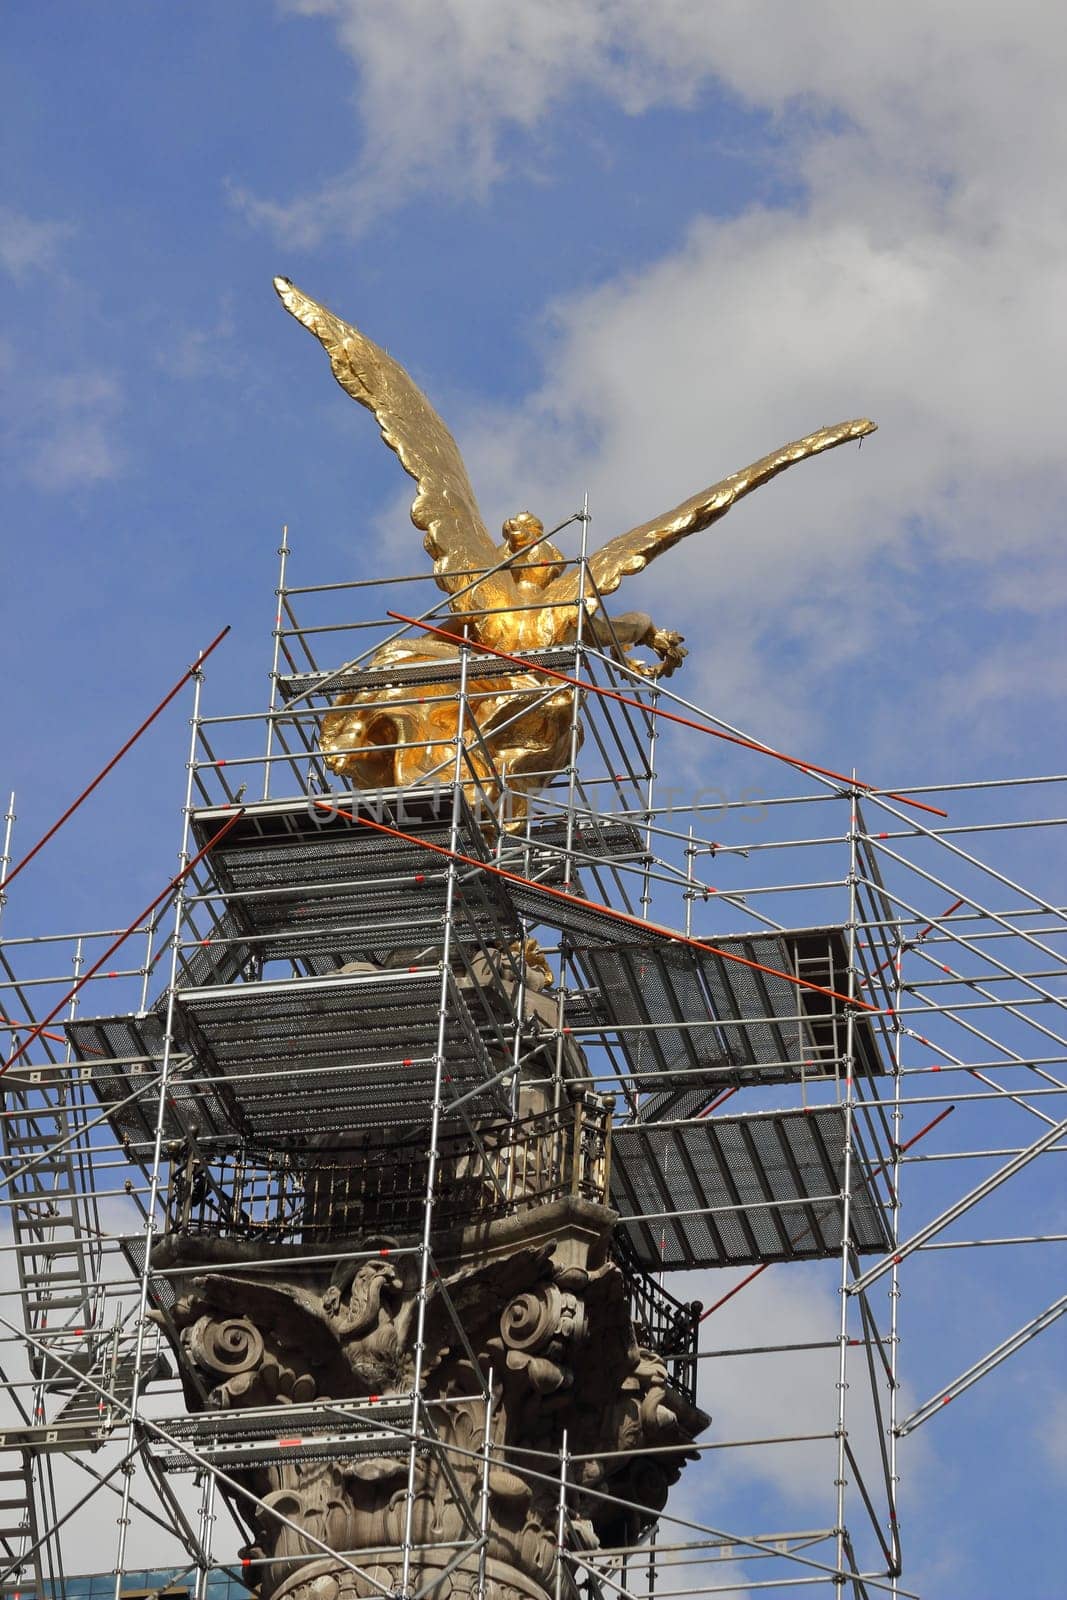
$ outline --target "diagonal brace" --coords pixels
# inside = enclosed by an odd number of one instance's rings
[[[1067,1311],[1067,1295],[1064,1295],[979,1360],[911,1414],[895,1430],[898,1436],[905,1436],[1032,1339],[1042,1332]]]
[[[1054,1144],[1067,1133],[1067,1118],[1052,1127],[1036,1141],[930,1222],[905,1242],[899,1245],[849,1285],[848,1294],[856,1294],[863,1290],[969,1210],[973,1206]]]

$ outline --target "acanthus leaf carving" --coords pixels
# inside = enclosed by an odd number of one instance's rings
[[[430,1403],[439,1449],[418,1454],[409,1505],[410,1452],[401,1427],[395,1448],[376,1439],[374,1452],[321,1461],[289,1460],[246,1470],[244,1481],[264,1498],[256,1529],[264,1564],[261,1600],[322,1600],[331,1585],[350,1600],[365,1594],[342,1564],[331,1566],[315,1539],[336,1550],[383,1552],[369,1560],[375,1572],[397,1576],[391,1552],[402,1544],[409,1517],[420,1561],[433,1565],[433,1549],[460,1547],[478,1531],[472,1520],[482,1492],[487,1406],[477,1398],[486,1372],[494,1374],[488,1470],[489,1568],[496,1573],[485,1600],[536,1600],[554,1587],[558,1493],[529,1471],[529,1450],[558,1453],[565,1428],[574,1462],[568,1493],[572,1537],[587,1546],[635,1537],[654,1520],[707,1419],[672,1386],[663,1358],[635,1343],[621,1270],[602,1250],[611,1215],[599,1211],[600,1239],[583,1214],[558,1263],[551,1247],[527,1245],[520,1236],[430,1282],[423,1324],[422,1397]],[[404,1397],[412,1385],[418,1285],[414,1253],[392,1254],[394,1241],[366,1240],[333,1266],[295,1263],[265,1279],[205,1272],[175,1309],[184,1360],[209,1382],[212,1404],[232,1407],[284,1404],[328,1394],[335,1399]],[[448,1578],[456,1595],[469,1592],[472,1573],[465,1557]],[[643,1509],[624,1511],[602,1497],[606,1488]]]

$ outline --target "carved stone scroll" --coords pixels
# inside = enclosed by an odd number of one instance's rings
[[[204,1266],[173,1311],[191,1406],[199,1405],[193,1373],[217,1409],[302,1405],[336,1430],[329,1403],[362,1398],[400,1406],[406,1421],[389,1444],[334,1459],[283,1459],[242,1469],[240,1479],[260,1497],[255,1544],[245,1551],[260,1581],[262,1600],[333,1600],[399,1592],[406,1527],[411,1519],[411,1593],[429,1584],[439,1600],[484,1592],[494,1600],[542,1600],[555,1586],[560,1453],[564,1430],[575,1462],[566,1493],[570,1543],[586,1547],[631,1541],[655,1519],[708,1419],[673,1386],[663,1358],[635,1343],[622,1272],[607,1251],[615,1214],[576,1197],[441,1240],[450,1265],[429,1284],[420,1385],[436,1437],[410,1457],[409,1437],[418,1307],[418,1256],[378,1237],[352,1242],[351,1255],[331,1267],[291,1247],[286,1265],[255,1270],[256,1245],[233,1247],[246,1271],[227,1270],[224,1243],[170,1235],[158,1248],[157,1263]],[[492,1405],[486,1403],[469,1351],[492,1380]]]

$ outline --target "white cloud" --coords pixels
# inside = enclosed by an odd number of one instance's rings
[[[40,221],[7,207],[0,207],[0,267],[18,282],[33,272],[50,268],[55,264],[61,246],[73,231],[71,224],[54,221]]]
[[[123,390],[113,372],[82,366],[56,371],[42,365],[40,337],[29,343],[13,334],[10,340],[0,340],[0,378],[3,384],[3,399],[0,403],[0,428],[15,474],[44,492],[61,493],[115,478],[123,470],[124,456],[116,438],[116,424],[123,405]],[[60,249],[75,229],[69,223],[36,219],[0,206],[0,267],[24,291],[35,275],[50,271],[62,281]]]
[[[575,6],[566,0],[538,0],[514,7],[486,0],[283,0],[283,10],[333,20],[339,44],[356,61],[362,146],[359,160],[326,181],[312,194],[287,203],[238,194],[243,208],[296,245],[308,245],[333,229],[360,231],[375,216],[408,198],[412,192],[429,187],[455,195],[484,195],[505,168],[499,142],[509,131],[531,132],[591,72],[609,71],[614,90],[635,110],[649,103],[643,71],[633,76],[619,39],[640,9],[629,0]]]
[[[837,1427],[837,1349],[839,1292],[833,1281],[837,1265],[771,1267],[720,1308],[703,1326],[701,1344],[705,1350],[729,1350],[761,1345],[788,1347],[775,1354],[725,1357],[701,1361],[701,1403],[714,1419],[706,1438],[719,1441],[766,1440],[788,1436],[798,1442],[759,1445],[711,1454],[699,1490],[707,1518],[713,1523],[716,1485],[773,1490],[798,1514],[816,1518],[810,1525],[833,1527],[836,1441],[830,1437]],[[850,1440],[875,1503],[883,1500],[875,1422],[863,1352],[850,1351],[846,1421]],[[729,1290],[734,1279],[720,1272],[670,1285],[674,1292],[702,1296],[709,1306]],[[913,1494],[921,1462],[912,1461],[910,1476]],[[766,1519],[755,1518],[754,1526],[766,1527]],[[883,1383],[880,1398],[887,1403]]]
[[[1028,0],[1020,6],[904,1],[878,17],[838,0],[796,6],[767,0],[727,0],[715,6],[611,0],[576,7],[549,0],[509,8],[481,0],[307,0],[295,9],[328,21],[357,65],[362,144],[359,165],[294,203],[266,207],[282,231],[309,242],[335,227],[357,227],[427,185],[482,193],[577,89],[591,85],[635,116],[652,104],[691,105],[700,91],[728,92],[779,124],[777,155],[802,197],[795,205],[719,220],[693,169],[694,218],[683,247],[651,267],[555,305],[545,339],[546,381],[515,408],[459,427],[490,524],[521,503],[561,517],[590,489],[597,542],[790,438],[845,415],[872,414],[883,431],[864,448],[801,467],[642,578],[640,604],[663,610],[662,622],[702,629],[701,657],[687,668],[685,690],[779,737],[809,721],[827,682],[878,650],[919,655],[921,599],[938,583],[950,606],[957,572],[983,583],[994,607],[1002,578],[1013,607],[1037,609],[1037,577],[1058,542],[1065,483],[1060,419],[1067,327],[1055,311],[1067,294],[1067,221],[1057,187],[1067,156],[1067,109],[1061,93],[1067,32],[1056,9]],[[1061,644],[1039,680],[1013,663],[1015,693],[1054,688],[1067,670]],[[789,681],[758,687],[756,664],[768,643],[790,651]],[[993,669],[966,686],[973,714],[1012,689]],[[975,649],[959,609],[944,626]]]
[[[355,103],[361,138],[360,159],[312,196],[264,205],[263,216],[310,238],[337,227],[361,228],[375,208],[405,200],[413,190],[442,180],[453,193],[482,193],[507,167],[508,136],[536,132],[578,89],[606,96],[634,116],[656,105],[688,107],[712,85],[808,134],[802,168],[815,186],[832,181],[860,198],[869,193],[872,162],[879,186],[892,174],[901,210],[907,211],[913,182],[938,181],[945,205],[970,212],[992,233],[1004,220],[990,204],[1010,188],[1021,203],[1055,167],[1047,152],[1064,138],[1065,120],[1058,91],[1064,57],[1064,31],[1054,10],[1036,0],[1023,0],[1009,11],[989,0],[944,0],[935,8],[905,0],[877,20],[841,0],[812,0],[802,7],[778,0],[719,0],[715,6],[695,6],[688,0],[583,0],[529,0],[520,7],[482,0],[281,0],[284,12],[331,21],[338,43],[356,65]],[[1027,216],[1035,241],[1055,214],[1048,203]],[[843,139],[865,145],[861,167],[844,150]]]
[[[1038,1433],[1038,1443],[1050,1470],[1059,1481],[1067,1482],[1067,1392],[1061,1392],[1051,1395],[1048,1401],[1044,1417]]]
[[[198,326],[175,327],[166,345],[155,354],[155,363],[167,377],[196,382],[205,380],[232,379],[247,372],[248,363],[244,352],[234,339],[235,324],[230,296],[226,294],[221,297],[216,316],[211,322]]]
[[[117,424],[124,405],[123,389],[114,374],[88,368],[68,373],[42,373],[31,369],[28,359],[17,360],[10,346],[0,345],[0,376],[4,381],[5,398],[0,413],[7,449],[19,475],[45,493],[61,493],[116,478],[124,468],[124,454],[116,438]]]
[[[700,1362],[700,1403],[713,1417],[703,1441],[731,1447],[708,1451],[688,1467],[669,1498],[668,1513],[742,1539],[785,1530],[830,1530],[836,1526],[837,1417],[838,1403],[839,1264],[830,1262],[771,1266],[713,1313],[701,1328],[701,1349],[724,1352],[761,1346],[781,1347],[768,1354],[708,1356]],[[856,1346],[848,1351],[845,1423],[850,1444],[883,1527],[888,1509],[865,1351]],[[930,1438],[908,1438],[903,1507],[909,1518],[942,1472]],[[700,1297],[709,1307],[747,1276],[747,1270],[693,1274],[672,1279],[669,1288],[682,1298]],[[672,1590],[740,1580],[749,1558],[743,1545],[737,1542],[718,1556],[734,1566],[687,1569],[682,1582],[665,1584]],[[846,1517],[862,1565],[867,1553],[877,1562],[877,1550],[852,1467],[847,1465]],[[747,1568],[747,1578],[802,1577],[803,1568],[758,1560]],[[834,1563],[834,1540],[830,1537],[805,1551],[814,1561]],[[661,1545],[691,1537],[668,1520],[661,1524]],[[883,1423],[888,1420],[888,1390],[877,1364]],[[898,1398],[904,1414],[914,1402],[914,1394],[905,1383]]]

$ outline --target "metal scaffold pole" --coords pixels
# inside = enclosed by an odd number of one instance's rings
[[[527,518],[492,569],[456,570],[435,606],[405,597],[422,576],[292,587],[282,529],[267,712],[208,708],[201,655],[195,663],[178,872],[132,924],[55,933],[9,884],[16,797],[5,812],[0,859],[0,1247],[3,1251],[0,1573],[51,1600],[85,1574],[79,1543],[95,1506],[114,1497],[119,1515],[107,1592],[188,1587],[197,1600],[352,1600],[359,1595],[466,1600],[678,1600],[683,1594],[827,1592],[906,1597],[924,1532],[899,1525],[916,1429],[995,1454],[999,1441],[973,1395],[1038,1361],[1067,1305],[1048,1289],[1067,1098],[1067,897],[1049,844],[1067,824],[1064,775],[892,789],[780,751],[685,699],[628,653],[648,620],[608,614],[585,502],[573,561]],[[570,629],[550,627],[530,552],[546,546]],[[1013,1315],[998,1322],[983,1262],[1010,1262]],[[85,831],[85,863],[109,860],[77,803],[60,822]],[[753,762],[788,779],[751,803]],[[522,556],[526,589],[493,589]]]
[[[273,649],[270,676],[271,690],[266,725],[266,738],[263,768],[263,781],[262,796],[263,800],[269,799],[274,748],[275,718],[278,707],[279,686],[287,566],[290,550],[288,542],[288,524],[282,528],[282,541],[278,549],[279,569],[276,591],[276,608],[273,633]]]
[[[184,874],[190,863],[190,833],[203,672],[199,667],[193,674],[193,695],[181,835],[166,1000],[154,1133],[144,1217],[143,1256],[136,1317],[133,1373],[126,1438],[121,1507],[117,1521],[118,1533],[115,1563],[115,1600],[121,1600],[122,1582],[129,1525],[134,1460],[139,1443],[137,1429],[148,1319],[152,1254],[161,1196],[163,1158],[170,1074],[175,1045],[175,1018],[174,1009],[183,916]]]
[[[855,1114],[854,1078],[856,1069],[855,1029],[855,1006],[850,1003],[845,1012],[843,1163],[842,1167],[839,1311],[836,1423],[837,1456],[836,1489],[837,1565],[844,1576],[848,1557],[846,1508],[849,1464],[846,1455],[849,1333],[850,1228],[853,1173],[853,1121]],[[847,990],[849,1002],[856,1000],[858,842],[858,793],[854,786],[849,799],[848,849]]]
[[[2,921],[7,899],[6,887],[11,859],[11,844],[13,827],[16,819],[15,806],[16,799],[15,792],[11,791],[4,818],[4,830],[2,854],[0,854],[0,923]]]
[[[892,1162],[890,1170],[891,1196],[890,1222],[894,1254],[899,1243],[902,1168],[903,1116],[901,1062],[903,1039],[900,1017],[903,977],[903,946],[898,936],[891,950],[892,996]],[[899,1400],[900,1308],[901,1294],[898,1263],[894,1263],[889,1290],[890,1321],[889,1330],[889,1351],[890,1367],[888,1413],[888,1444],[891,1492],[888,1527],[895,1566],[901,1570],[903,1557],[898,1509],[899,1504],[898,1441],[897,1425]]]
[[[433,1229],[441,1118],[445,1084],[446,1032],[451,995],[451,969],[456,887],[456,862],[451,858],[446,869],[438,1006],[437,1033],[435,1042],[431,1115],[428,1136],[428,1158],[419,1265],[413,1372],[411,1383],[411,1416],[403,1538],[401,1593],[405,1597],[412,1593],[412,1552],[416,1498],[416,1474],[421,1437],[420,1422],[427,1307],[433,1275]],[[465,731],[468,717],[467,694],[469,651],[459,650],[458,715],[451,783],[449,850],[458,854],[458,831],[465,761]]]

